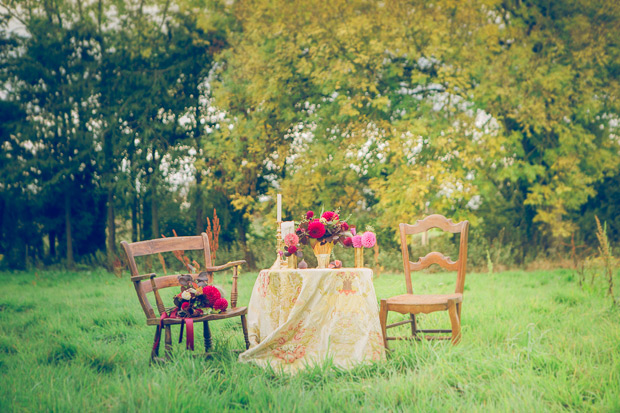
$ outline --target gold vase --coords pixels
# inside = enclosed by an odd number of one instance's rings
[[[363,268],[364,266],[364,252],[363,248],[354,248],[354,254],[355,252],[354,258],[355,268]]]
[[[294,255],[290,255],[287,259],[288,268],[291,269],[297,269],[297,256],[293,254]]]
[[[312,246],[315,255],[317,259],[317,268],[327,268],[330,261],[330,258],[333,247],[333,243],[330,242],[323,244],[313,239]]]

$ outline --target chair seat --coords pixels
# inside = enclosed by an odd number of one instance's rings
[[[452,294],[424,295],[404,294],[387,299],[387,304],[390,310],[405,313],[426,313],[435,311],[446,310],[448,309],[448,304],[451,300],[458,304],[462,302],[463,295],[459,293],[454,293]]]
[[[192,317],[192,319],[195,323],[207,321],[223,319],[245,315],[247,314],[247,307],[236,307],[217,314],[209,314],[198,317]],[[173,325],[182,323],[182,319],[178,318],[168,318],[164,319],[164,325]],[[148,318],[147,321],[147,325],[158,325],[161,319],[157,318]]]

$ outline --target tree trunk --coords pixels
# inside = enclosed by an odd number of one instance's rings
[[[159,228],[158,217],[158,207],[156,191],[155,185],[153,180],[151,191],[151,225],[152,239],[158,238],[161,236]]]
[[[73,268],[74,264],[72,232],[71,225],[71,205],[69,195],[67,192],[65,195],[65,215],[66,249],[66,253],[67,265],[69,268]]]
[[[151,205],[151,192],[148,188],[144,193],[144,195],[141,199],[140,212],[140,217],[141,221],[140,228],[140,240],[152,239],[154,235],[150,233],[152,229]]]
[[[195,234],[201,234],[205,230],[204,219],[204,214],[202,198],[202,190],[201,175],[200,171],[197,172],[195,177],[196,179],[196,194],[194,203],[196,208],[196,229]]]
[[[108,234],[107,241],[107,246],[106,246],[108,258],[110,265],[113,261],[116,253],[115,225],[115,221],[114,198],[113,189],[110,187],[107,194],[107,230]]]
[[[196,210],[196,229],[195,233],[197,234],[201,234],[205,229],[204,221],[203,216],[203,212],[202,205],[197,205]]]
[[[139,238],[138,230],[139,218],[138,216],[139,202],[137,195],[134,190],[134,192],[131,207],[131,218],[132,230],[131,234],[132,242],[136,242]]]
[[[243,250],[246,262],[247,262],[248,268],[255,268],[254,258],[247,244],[247,240],[245,228],[243,221],[238,226],[239,241]]]
[[[50,259],[54,259],[56,256],[56,232],[54,231],[50,231],[48,235],[49,243],[49,255]]]

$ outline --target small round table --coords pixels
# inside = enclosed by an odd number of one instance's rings
[[[250,348],[239,356],[240,362],[252,362],[262,366],[268,365],[291,373],[308,364],[322,363],[329,358],[334,365],[348,368],[360,363],[384,359],[385,355],[378,314],[378,304],[372,280],[373,276],[372,270],[365,268],[313,269],[277,269],[262,270],[256,280],[248,308],[247,318],[250,344]]]

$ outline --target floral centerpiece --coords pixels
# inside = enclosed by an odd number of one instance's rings
[[[228,306],[227,300],[221,296],[220,290],[216,287],[211,285],[207,285],[207,272],[202,272],[198,277],[195,282],[190,274],[180,275],[178,278],[181,285],[181,292],[174,297],[174,303],[176,307],[176,315],[181,318],[190,317],[198,317],[204,314],[208,314],[219,313],[226,310]]]
[[[311,246],[317,258],[319,268],[326,268],[327,266],[333,245],[338,243],[345,245],[344,240],[352,236],[349,224],[345,221],[341,221],[339,215],[339,210],[327,211],[322,214],[320,218],[316,218],[313,211],[309,211],[303,216],[296,229],[296,234],[301,244]]]

